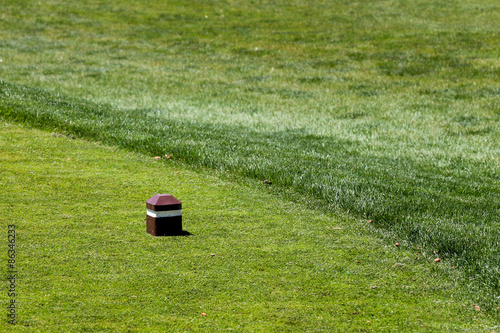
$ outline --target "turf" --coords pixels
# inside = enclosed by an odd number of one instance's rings
[[[0,188],[4,196],[0,204],[2,229],[7,231],[7,225],[16,225],[16,267],[18,271],[16,283],[17,323],[14,327],[2,320],[0,330],[12,332],[166,332],[189,331],[212,332],[228,331],[339,332],[353,331],[376,332],[489,332],[499,328],[493,315],[464,300],[463,290],[457,286],[461,272],[422,253],[415,261],[416,249],[409,250],[387,244],[372,234],[373,226],[357,220],[335,217],[277,197],[264,185],[254,182],[241,183],[219,178],[211,172],[194,171],[172,160],[156,160],[151,157],[58,134],[2,123],[0,134],[1,179]],[[153,237],[145,232],[145,201],[156,193],[171,193],[183,202],[183,227],[191,236]]]
[[[399,241],[435,252],[462,272],[461,287],[471,292],[470,297],[493,311],[500,302],[498,217],[500,212],[499,161],[499,53],[500,9],[497,1],[378,1],[252,1],[192,1],[188,2],[82,1],[75,3],[19,1],[5,1],[0,21],[0,57],[1,117],[59,130],[152,155],[174,154],[174,158],[194,166],[207,167],[245,179],[272,182],[272,188],[283,196],[303,200],[326,213],[347,214],[358,219],[373,220],[377,233],[389,243]]]

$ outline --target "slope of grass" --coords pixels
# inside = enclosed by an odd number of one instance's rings
[[[188,2],[82,1],[74,3],[19,1],[6,1],[0,18],[0,77],[14,84],[2,83],[1,116],[46,127],[55,128],[151,154],[172,153],[183,161],[273,183],[274,187],[290,195],[301,195],[328,212],[348,212],[358,217],[375,220],[375,224],[392,235],[435,250],[467,274],[463,282],[478,299],[487,299],[491,309],[497,307],[500,297],[498,216],[500,211],[499,166],[499,24],[499,3],[495,1],[417,1],[252,1],[192,1]],[[31,89],[18,84],[40,87],[45,90]]]
[[[212,168],[262,180],[270,180],[283,189],[292,189],[308,196],[310,201],[328,211],[343,210],[375,220],[376,225],[395,232],[399,237],[435,250],[457,267],[466,271],[472,280],[470,288],[478,293],[475,297],[488,299],[490,307],[497,305],[499,256],[498,237],[498,182],[497,169],[490,169],[491,162],[457,157],[445,170],[425,163],[429,158],[406,159],[360,152],[356,143],[296,132],[268,133],[250,132],[244,128],[191,123],[148,116],[144,111],[122,112],[103,106],[59,97],[43,91],[2,83],[0,92],[4,98],[0,110],[4,116],[41,127],[57,129],[145,153],[162,156],[166,153],[191,164]]]
[[[205,172],[195,172],[172,160],[157,161],[150,157],[65,136],[2,123],[0,133],[0,189],[4,197],[0,202],[2,230],[7,230],[7,225],[16,225],[17,323],[14,327],[2,321],[0,330],[12,332],[167,332],[187,331],[216,332],[230,330],[240,332],[265,331],[306,332],[437,332],[490,332],[498,328],[495,318],[476,307],[484,305],[463,302],[464,291],[457,284],[460,273],[445,262],[437,264],[424,253],[415,261],[415,249],[408,250],[389,245],[370,235],[372,226],[352,219],[338,219],[276,197],[262,185],[255,182],[244,185],[214,177]],[[183,227],[192,235],[183,237],[152,237],[145,232],[145,202],[154,193],[173,193],[183,204]],[[7,295],[2,293],[2,309]]]

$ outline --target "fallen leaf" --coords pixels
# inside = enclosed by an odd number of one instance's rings
[[[442,261],[441,260],[440,258],[437,258],[433,261],[438,262]]]

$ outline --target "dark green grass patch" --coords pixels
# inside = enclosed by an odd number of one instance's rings
[[[217,178],[205,172],[195,172],[172,160],[155,160],[150,156],[135,154],[58,134],[24,128],[18,125],[2,124],[0,129],[0,189],[2,193],[0,224],[5,233],[8,225],[16,225],[16,283],[17,321],[14,327],[2,319],[0,330],[12,332],[181,332],[185,331],[218,332],[229,330],[240,332],[348,332],[352,331],[381,332],[419,331],[488,332],[498,329],[495,318],[484,311],[484,303],[464,302],[468,296],[457,282],[461,274],[446,261],[437,264],[422,248],[389,245],[370,234],[372,226],[358,220],[336,218],[277,197],[256,182],[245,185]],[[192,236],[154,238],[145,232],[145,202],[154,193],[172,193],[183,202],[183,226]],[[9,299],[2,293],[2,310]],[[6,251],[2,251],[2,262],[6,263]]]

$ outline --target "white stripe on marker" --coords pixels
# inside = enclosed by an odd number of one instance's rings
[[[181,210],[162,211],[155,211],[148,209],[147,210],[147,215],[148,215],[154,218],[171,217],[177,216],[181,216]]]

